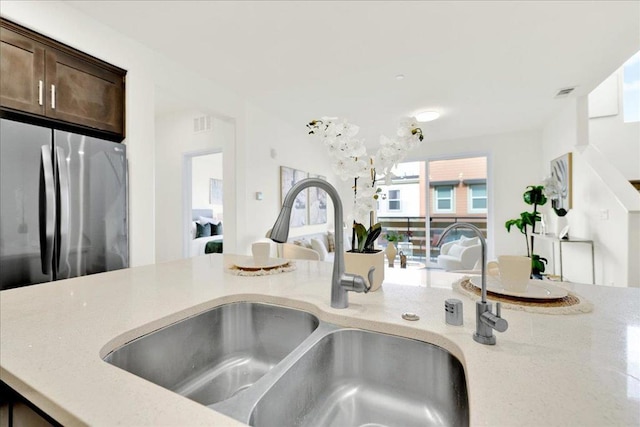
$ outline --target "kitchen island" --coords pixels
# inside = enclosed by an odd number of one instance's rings
[[[102,358],[112,350],[146,333],[219,305],[239,301],[262,302],[303,309],[330,323],[418,339],[443,347],[459,359],[464,366],[467,382],[471,425],[569,426],[640,425],[640,289],[603,287],[578,284],[560,284],[594,303],[593,313],[564,315],[537,314],[504,309],[502,315],[510,323],[507,332],[497,334],[497,346],[484,346],[471,339],[476,326],[474,301],[452,290],[452,284],[464,276],[435,270],[390,270],[380,292],[365,294],[350,293],[348,309],[330,308],[330,281],[332,264],[313,261],[298,261],[294,272],[254,277],[241,277],[225,272],[226,267],[242,257],[215,254],[194,258],[134,268],[0,292],[0,379],[58,422],[65,425],[244,425],[226,416],[104,362]],[[464,326],[450,326],[444,322],[444,301],[449,298],[459,298],[464,304]],[[412,323],[401,318],[403,312],[415,312],[421,319]]]

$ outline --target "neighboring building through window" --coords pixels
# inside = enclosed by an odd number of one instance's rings
[[[468,213],[487,213],[487,193],[486,184],[472,184],[468,186]]]
[[[440,186],[434,186],[434,211],[440,213],[447,213],[454,212],[454,187],[451,185],[444,185]]]
[[[391,211],[399,210],[401,209],[400,200],[400,190],[389,190],[388,195],[388,209]]]

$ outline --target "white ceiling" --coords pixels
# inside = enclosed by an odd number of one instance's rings
[[[586,94],[640,48],[640,1],[511,1],[226,1],[107,1],[97,2],[69,1],[71,5],[158,52],[239,93],[302,130],[308,120],[325,115],[345,117],[360,125],[368,143],[376,143],[379,133],[393,134],[398,120],[421,109],[438,109],[443,113],[441,119],[423,126],[429,141],[540,128],[565,100],[553,99],[558,89],[577,85],[574,97]],[[406,75],[403,80],[395,80],[398,74]]]

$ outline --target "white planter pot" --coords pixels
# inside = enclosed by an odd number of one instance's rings
[[[375,253],[344,252],[345,272],[359,275],[368,280],[368,273],[371,266],[375,267],[375,270],[373,274],[373,282],[370,291],[376,291],[380,288],[384,279],[384,252],[380,250]]]

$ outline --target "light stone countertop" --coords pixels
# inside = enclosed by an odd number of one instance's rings
[[[328,322],[413,338],[439,345],[453,353],[465,367],[472,425],[509,426],[611,426],[640,425],[640,289],[602,287],[577,284],[561,284],[594,303],[592,314],[549,315],[503,310],[510,327],[505,333],[497,333],[497,346],[482,346],[471,339],[475,324],[474,301],[451,290],[451,284],[462,275],[428,270],[388,270],[382,291],[366,294],[349,293],[350,307],[342,310],[330,308],[331,263],[297,261],[297,271],[270,276],[240,277],[224,272],[224,266],[244,257],[213,255],[196,258],[140,267],[0,292],[0,378],[63,425],[163,425],[182,426],[205,425],[243,425],[236,421],[100,360],[110,351],[132,339],[163,326],[221,304],[236,301],[260,301],[303,309]],[[444,300],[455,296],[464,302],[464,326],[451,326],[444,323]],[[416,322],[401,320],[402,312],[415,312],[422,318]]]

